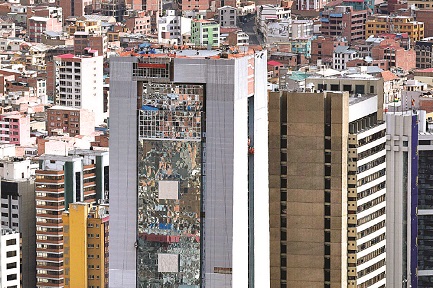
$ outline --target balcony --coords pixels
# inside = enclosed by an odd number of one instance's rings
[[[61,265],[55,265],[59,263],[47,262],[45,263],[48,265],[37,265],[36,263],[36,269],[52,270],[57,271],[62,271],[63,269],[63,263],[59,264]],[[49,264],[53,264],[54,265],[49,265]],[[43,273],[42,275],[44,275]]]
[[[58,188],[58,189],[42,187],[40,187],[37,185],[41,183],[36,182],[36,186],[37,184],[35,191],[38,192],[64,192],[64,188]]]
[[[65,205],[52,206],[44,205],[36,205],[37,210],[38,209],[42,209],[52,211],[60,211],[65,210]]]
[[[36,216],[38,218],[54,219],[61,219],[62,217],[62,215],[54,215],[43,213],[37,213]]]
[[[64,173],[64,171],[63,170],[59,171],[47,170],[36,170],[35,172],[36,176],[39,175],[50,175],[54,176],[63,175]]]
[[[52,237],[62,237],[64,233],[63,232],[63,231],[54,232],[40,231],[36,231],[36,235],[44,235]],[[59,227],[60,229],[63,227]]]
[[[64,195],[57,197],[41,196],[37,196],[36,199],[38,200],[47,201],[51,201],[55,202],[64,201]]]
[[[36,222],[36,226],[43,227],[61,227],[62,225],[62,223],[53,223],[39,222],[40,221]]]
[[[63,239],[57,241],[53,240],[38,240],[37,238],[36,243],[39,244],[52,244],[50,245],[57,244],[62,245],[64,243]],[[44,251],[43,249],[42,251]]]
[[[89,187],[96,186],[96,182],[94,181],[91,182],[83,183],[83,187],[85,188]]]
[[[39,261],[44,261],[59,262],[63,262],[63,254],[62,257],[58,258],[50,257],[36,257],[36,260]],[[42,274],[45,275],[47,274]]]
[[[58,283],[47,283],[42,281],[41,283],[41,281],[37,281],[37,286],[40,287],[61,287],[63,288],[64,286],[63,282],[63,278],[58,280],[62,280],[62,283],[56,284]],[[40,278],[39,276],[38,279]]]
[[[53,179],[39,178],[41,179],[36,179],[36,183],[41,184],[64,184],[64,179]]]

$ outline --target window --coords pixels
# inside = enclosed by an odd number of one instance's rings
[[[16,243],[16,239],[10,239],[6,241],[6,246],[15,245]]]
[[[365,89],[364,85],[355,85],[355,93],[358,94],[365,94]]]

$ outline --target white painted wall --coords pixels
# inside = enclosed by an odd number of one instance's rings
[[[20,287],[20,246],[19,234],[18,232],[14,232],[8,229],[1,229],[2,234],[0,244],[0,274],[1,272],[0,285],[2,287],[12,287],[16,285],[16,287]],[[14,275],[15,273],[16,280],[7,280],[7,275]],[[16,268],[7,269],[7,265],[14,263]],[[15,244],[7,245],[7,240],[15,241]],[[16,255],[14,256],[7,257],[8,253],[13,253]]]

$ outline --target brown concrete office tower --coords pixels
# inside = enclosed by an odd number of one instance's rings
[[[347,287],[351,288],[378,287],[385,287],[385,182],[386,178],[385,147],[385,126],[382,121],[381,104],[376,95],[363,95],[349,96],[348,92],[302,93],[283,92],[269,93],[269,146],[271,253],[271,287]]]

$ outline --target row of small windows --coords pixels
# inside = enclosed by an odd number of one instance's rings
[[[366,288],[370,287],[374,284],[380,281],[385,278],[385,272],[383,272],[378,275],[361,284],[358,285],[357,288]],[[384,288],[385,286],[385,284],[379,287],[380,288]]]
[[[360,278],[366,275],[367,275],[372,272],[377,270],[383,266],[385,265],[385,259],[382,260],[370,266],[363,270],[358,272],[358,278]]]
[[[358,161],[375,154],[379,152],[384,150],[385,148],[385,143],[383,143],[381,144],[376,146],[371,148],[371,149],[358,153]]]
[[[357,169],[357,173],[361,173],[379,165],[385,163],[386,159],[386,157],[384,156],[381,157],[376,159],[372,161],[358,167]]]
[[[358,147],[362,146],[369,143],[381,138],[385,137],[386,133],[386,131],[384,130],[377,132],[364,138],[358,140]]]
[[[359,252],[369,248],[370,247],[386,239],[385,234],[382,234],[360,245],[358,245],[357,250]]]
[[[369,196],[385,188],[386,184],[386,181],[384,181],[375,186],[358,193],[357,194],[357,199],[359,200]]]
[[[362,231],[357,233],[358,239],[364,237],[377,231],[385,227],[385,220],[382,221]]]
[[[375,250],[364,256],[357,259],[357,264],[360,265],[373,259],[376,257],[377,257],[385,252],[385,247],[383,246],[378,249]]]
[[[381,216],[385,215],[385,207],[384,207],[380,209],[371,214],[368,215],[358,220],[358,225],[360,225],[364,224]]]
[[[373,181],[381,177],[385,176],[386,172],[386,168],[383,169],[374,173],[363,178],[358,180],[357,183],[358,186],[364,185]]]
[[[377,205],[385,201],[385,195],[382,195],[376,198],[371,201],[369,201],[362,205],[358,206],[357,211],[359,213]]]

